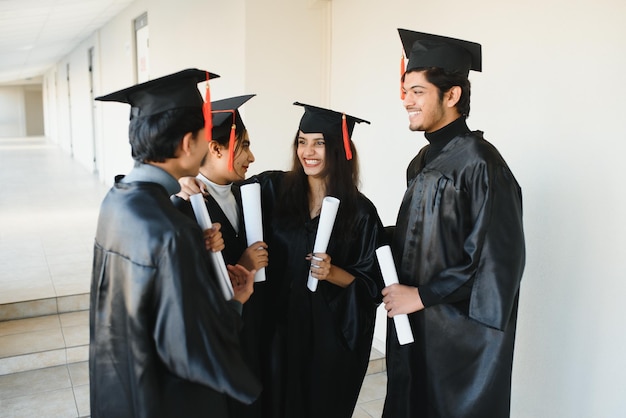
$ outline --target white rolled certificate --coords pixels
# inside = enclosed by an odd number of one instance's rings
[[[327,195],[323,200],[321,209],[319,222],[313,249],[313,253],[324,253],[326,252],[340,202],[339,199]],[[309,273],[307,284],[307,287],[313,292],[317,290],[318,279],[316,279]]]
[[[232,299],[234,295],[233,287],[228,274],[223,256],[221,252],[214,252],[210,251],[210,258],[216,273],[218,276],[218,281],[221,289],[226,300]],[[190,201],[197,221],[203,231],[212,227],[212,223],[203,197],[201,193],[190,195]]]
[[[258,241],[263,241],[263,232],[260,183],[252,183],[240,186],[242,204],[243,216],[248,246]],[[257,270],[254,281],[261,282],[266,280],[265,267]]]
[[[376,251],[378,261],[386,287],[392,284],[398,283],[398,279],[396,270],[389,244],[384,246],[379,247]],[[410,325],[407,314],[397,314],[393,318],[399,343],[403,345],[414,342],[414,337]]]

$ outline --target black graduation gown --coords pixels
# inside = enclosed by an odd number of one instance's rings
[[[272,215],[284,173],[280,172],[269,172],[252,179],[261,183],[263,199],[264,224],[270,225],[266,234],[270,252],[270,261],[267,273],[271,288],[272,320],[276,324],[270,350],[271,379],[264,378],[264,395],[272,401],[266,417],[303,418],[351,417],[367,369],[373,336],[376,308],[381,299],[382,279],[376,260],[375,251],[383,234],[380,220],[373,204],[364,196],[360,194],[354,217],[358,220],[354,235],[341,240],[334,233],[331,237],[327,253],[331,255],[333,264],[344,269],[357,278],[345,289],[325,281],[320,281],[316,292],[312,292],[306,287],[310,263],[305,258],[312,250],[319,220],[319,216],[302,225],[290,227],[286,221]]]
[[[254,292],[249,299],[243,306],[242,316],[243,322],[240,335],[244,359],[255,375],[260,378],[263,371],[261,347],[265,345],[260,342],[266,334],[265,330],[264,311],[262,303],[264,296],[266,283],[259,282],[254,284]],[[235,229],[215,199],[210,195],[205,196],[206,206],[212,221],[220,223],[221,227],[220,231],[224,240],[225,246],[222,252],[226,264],[235,265],[239,260],[248,246],[244,227],[240,189],[238,184],[232,184],[231,189],[237,205],[239,225],[239,234]],[[231,416],[239,418],[260,418],[262,414],[262,399],[260,397],[250,405],[233,399],[229,399],[229,409]],[[195,216],[191,202],[172,195],[172,201],[176,207],[195,221]]]
[[[260,394],[260,384],[242,359],[238,333],[241,325],[241,319],[232,302],[225,301],[209,265],[209,260],[198,225],[173,207],[165,189],[156,183],[143,182],[123,183],[116,182],[102,203],[95,242],[90,311],[90,364],[91,417],[228,417],[227,398],[232,397],[249,404]]]
[[[416,342],[403,346],[399,345],[392,320],[388,321],[387,354],[388,387],[383,416],[388,418],[429,417],[509,417],[511,372],[516,324],[518,292],[525,260],[521,189],[498,151],[478,131],[455,137],[427,166],[423,161],[429,146],[424,147],[407,169],[408,186],[398,216],[392,247],[400,283],[419,287],[426,306],[424,310],[408,315]]]
[[[220,207],[216,200],[210,195],[205,195],[205,203],[211,219],[213,223],[220,223],[221,227],[220,230],[225,243],[225,247],[222,251],[223,256],[226,264],[235,265],[247,247],[245,233],[243,226],[241,206],[241,199],[238,185],[232,185],[231,188],[237,204],[239,223],[239,229],[241,233],[237,233],[225,214]],[[174,205],[191,219],[196,220],[191,203],[177,196],[172,196],[171,199]]]

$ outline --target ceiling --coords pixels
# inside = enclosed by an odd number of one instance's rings
[[[15,84],[28,84],[41,82],[44,73],[94,32],[131,4],[135,0],[0,0],[0,85]]]

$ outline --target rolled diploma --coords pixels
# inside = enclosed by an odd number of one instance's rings
[[[398,278],[389,244],[381,247],[376,250],[377,257],[386,287],[392,284],[399,283]],[[412,333],[407,314],[397,314],[393,318],[399,343],[403,345],[414,342],[414,338]]]
[[[246,233],[248,246],[258,241],[263,241],[263,232],[260,183],[252,183],[240,186],[244,223]],[[261,282],[266,280],[265,268],[261,268],[256,271],[254,282]]]
[[[324,253],[326,252],[340,202],[336,197],[326,196],[323,200],[321,209],[319,222],[313,249],[313,253]],[[309,271],[307,286],[312,292],[316,291],[318,280],[313,277]]]
[[[210,251],[210,258],[213,265],[218,276],[218,281],[221,289],[226,300],[232,299],[234,295],[233,287],[230,281],[223,256],[221,252],[216,252]],[[201,193],[190,195],[190,201],[197,221],[203,231],[212,227],[212,223],[203,197]]]

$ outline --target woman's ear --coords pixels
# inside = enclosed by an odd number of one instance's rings
[[[222,148],[220,144],[216,141],[210,141],[209,144],[209,152],[213,155],[215,155],[219,159],[222,155]]]

